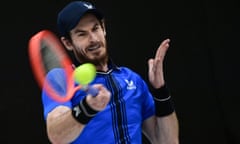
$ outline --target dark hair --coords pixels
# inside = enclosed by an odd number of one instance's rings
[[[102,29],[104,28],[104,18],[101,18],[101,19],[97,17],[96,17],[99,22]],[[65,33],[64,37],[70,41],[71,42],[72,41],[70,33],[70,31],[69,31]],[[87,13],[86,12],[86,14],[87,14]]]

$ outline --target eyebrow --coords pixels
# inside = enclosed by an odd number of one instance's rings
[[[81,29],[77,29],[73,32],[75,33],[79,33],[84,32],[86,31]],[[93,24],[92,28],[97,27],[95,26],[101,25],[99,23],[95,22],[95,24]]]

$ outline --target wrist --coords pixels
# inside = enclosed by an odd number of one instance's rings
[[[175,110],[174,108],[173,101],[168,88],[166,84],[161,87],[156,89],[152,87],[151,86],[151,91],[154,99],[155,105],[155,115],[159,117],[165,116],[171,114]]]
[[[88,105],[86,101],[86,97],[82,99],[79,104],[73,107],[72,111],[72,115],[76,120],[82,124],[86,124],[99,112],[93,109]]]
[[[166,84],[165,84],[159,88],[150,87],[150,90],[152,94],[156,99],[161,99],[159,100],[165,99],[170,97],[170,93],[168,88]]]

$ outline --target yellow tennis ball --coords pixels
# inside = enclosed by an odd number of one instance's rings
[[[96,75],[96,69],[94,65],[90,63],[86,63],[82,64],[76,68],[75,69],[73,73],[73,76],[76,82],[83,85],[87,85],[88,84],[92,81],[93,81]]]

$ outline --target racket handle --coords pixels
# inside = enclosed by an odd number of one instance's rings
[[[87,93],[95,97],[95,95],[96,97],[99,91],[95,88],[90,86],[89,86],[88,87],[86,91]]]

